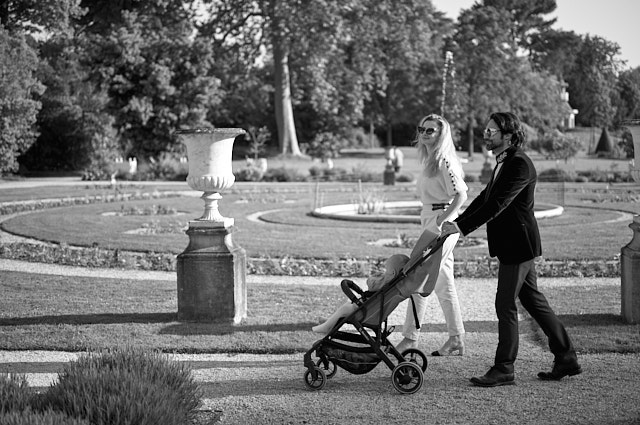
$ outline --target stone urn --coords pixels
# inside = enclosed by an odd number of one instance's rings
[[[622,316],[629,323],[640,323],[640,215],[635,214],[632,222],[629,226],[633,232],[633,237],[630,243],[625,246],[621,249],[621,288]],[[632,136],[634,151],[634,158],[633,165],[630,166],[630,172],[635,182],[640,184],[640,120],[628,120],[621,123],[621,126],[628,128]]]
[[[230,220],[222,216],[219,211],[218,202],[222,197],[221,192],[231,187],[235,181],[235,177],[232,172],[232,153],[235,137],[246,132],[239,128],[196,128],[188,130],[177,130],[175,134],[187,149],[189,172],[187,178],[187,183],[192,189],[204,192],[202,196],[205,205],[203,214],[198,220],[207,221],[229,225]]]
[[[218,207],[218,202],[221,198],[221,192],[230,188],[236,180],[232,172],[232,154],[234,138],[246,131],[236,128],[198,128],[187,130],[179,130],[174,133],[187,148],[189,170],[187,182],[192,189],[203,192],[204,212],[200,218],[190,221],[186,232],[189,237],[189,245],[177,258],[178,310],[178,319],[189,321],[226,322],[237,324],[247,317],[246,258],[246,251],[236,244],[233,237],[235,232],[234,219],[221,216]]]

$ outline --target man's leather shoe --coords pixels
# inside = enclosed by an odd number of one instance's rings
[[[484,375],[479,377],[472,377],[470,380],[474,385],[484,387],[492,387],[506,385],[515,385],[514,373],[506,373],[500,372],[497,368],[493,367]]]
[[[566,376],[573,376],[582,373],[581,367],[576,360],[572,361],[563,363],[555,362],[553,368],[551,372],[542,372],[538,373],[538,378],[542,380],[560,380]]]

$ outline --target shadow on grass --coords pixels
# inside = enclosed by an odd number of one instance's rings
[[[464,321],[465,332],[490,333],[498,333],[498,326],[497,319],[494,321]],[[448,332],[446,324],[440,323],[436,324],[432,324],[428,323],[422,323],[421,326],[420,332],[431,333],[444,333]],[[521,325],[524,321],[520,321]]]
[[[281,323],[275,324],[243,324],[237,325],[221,323],[182,322],[182,323],[170,325],[160,330],[159,334],[178,335],[223,335],[241,332],[310,332],[312,326],[316,325],[316,322]],[[475,321],[471,322],[465,322],[465,327],[468,332],[484,332],[497,333],[497,322],[487,321]],[[423,323],[421,327],[421,332],[428,333],[448,332],[445,324],[435,324]],[[394,326],[395,333],[401,331],[402,326]]]
[[[290,323],[268,324],[261,325],[259,324],[243,324],[237,325],[225,323],[180,322],[182,323],[170,325],[160,330],[158,334],[187,336],[200,335],[224,335],[242,332],[289,332],[310,331],[312,326],[316,324],[311,322],[301,323]]]
[[[605,313],[599,314],[566,314],[558,316],[567,329],[577,352],[586,354],[607,353],[618,353],[623,354],[640,353],[640,324],[628,324],[621,315]],[[535,337],[541,345],[546,346],[548,340],[535,321],[531,320],[531,325]]]
[[[625,325],[634,326],[626,323],[621,315],[607,314],[566,314],[558,316],[567,328],[568,327],[603,326],[616,326]]]
[[[54,315],[27,317],[5,318],[0,319],[0,326],[46,325],[62,325],[66,324],[71,325],[110,324],[141,323],[165,323],[177,321],[177,313],[135,313],[113,314],[108,313],[104,314],[65,315]]]

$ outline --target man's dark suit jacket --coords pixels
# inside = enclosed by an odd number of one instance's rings
[[[455,220],[463,235],[469,234],[487,222],[487,233],[490,256],[497,257],[502,264],[517,264],[525,262],[541,255],[541,243],[539,231],[534,214],[534,195],[537,176],[536,171],[530,158],[519,147],[511,147],[506,151],[507,155],[495,180],[482,190],[461,215]]]

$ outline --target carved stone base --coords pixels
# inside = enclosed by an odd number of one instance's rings
[[[629,226],[634,232],[632,241],[627,245],[621,249],[621,312],[625,321],[629,323],[640,323],[640,215],[635,215],[634,220]]]
[[[493,173],[493,169],[494,167],[490,162],[486,161],[485,161],[483,165],[479,179],[481,183],[486,184],[491,180],[491,177]]]
[[[233,218],[225,223],[198,221],[190,221],[187,233],[189,237],[189,246],[177,257],[178,315],[178,319],[189,321],[224,322],[237,324],[247,317],[246,260],[246,251],[233,243]]]

